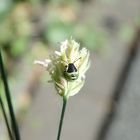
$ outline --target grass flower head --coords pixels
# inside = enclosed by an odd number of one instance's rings
[[[60,49],[59,51],[55,51],[54,54],[51,55],[49,59],[47,59],[44,61],[35,61],[35,64],[39,64],[46,68],[46,69],[49,73],[51,77],[52,82],[53,82],[58,93],[60,95],[63,97],[69,98],[69,97],[74,95],[78,93],[83,86],[85,81],[85,73],[88,69],[90,65],[89,58],[89,51],[85,48],[80,49],[80,45],[75,40],[71,39],[70,40],[66,40],[63,42],[61,42]]]

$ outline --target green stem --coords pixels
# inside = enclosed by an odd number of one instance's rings
[[[7,128],[7,129],[9,136],[10,140],[14,140],[12,134],[11,129],[10,131],[10,126],[8,121],[8,117],[7,117],[5,109],[4,104],[1,97],[0,98],[0,103],[3,114]]]
[[[67,100],[64,96],[63,99],[63,104],[61,116],[59,126],[57,138],[57,140],[60,140],[60,137],[63,123],[65,111],[66,109]]]
[[[1,48],[0,51],[0,65],[1,75],[3,80],[5,92],[7,102],[10,115],[11,119],[10,117],[12,126],[14,133],[14,135],[16,140],[20,140],[19,130],[18,127],[15,116],[13,107],[11,99],[10,92],[9,88],[6,74],[4,68],[4,66],[1,53]]]

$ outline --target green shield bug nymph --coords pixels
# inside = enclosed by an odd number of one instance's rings
[[[79,75],[79,73],[77,69],[74,64],[76,61],[80,59],[79,57],[77,60],[72,63],[69,63],[69,65],[66,61],[65,63],[67,63],[67,65],[64,71],[64,76],[67,80],[72,81],[77,80]]]

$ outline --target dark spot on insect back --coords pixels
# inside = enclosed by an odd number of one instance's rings
[[[68,66],[67,72],[69,73],[76,72],[77,72],[77,70],[74,64],[72,63],[71,62]]]

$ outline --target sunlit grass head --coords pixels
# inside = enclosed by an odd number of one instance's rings
[[[80,48],[80,44],[75,41],[75,40],[71,38],[72,39],[66,40],[61,43],[59,50],[60,51],[55,51],[54,53],[50,55],[50,58],[43,61],[35,61],[35,64],[39,64],[45,67],[49,73],[51,77],[52,82],[53,82],[58,93],[60,95],[67,98],[74,95],[78,93],[83,86],[85,81],[85,74],[88,69],[90,65],[89,58],[89,51],[85,48]]]

